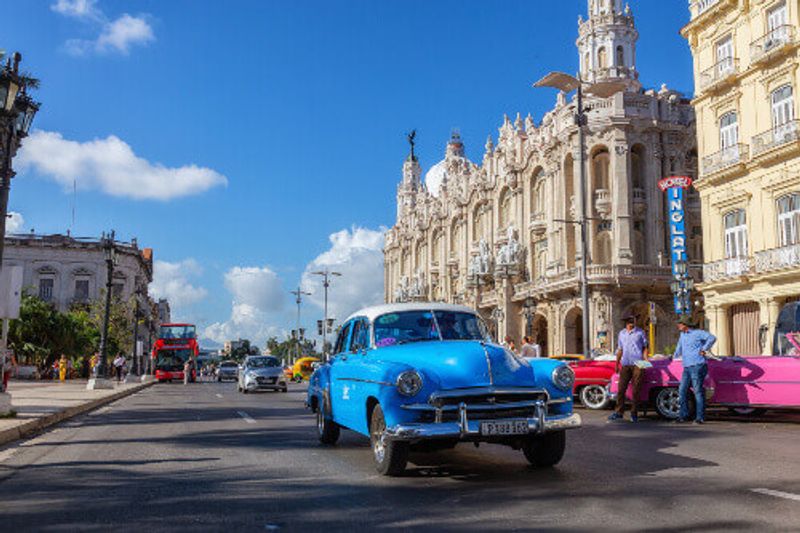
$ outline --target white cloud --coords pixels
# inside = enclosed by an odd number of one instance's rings
[[[225,274],[224,281],[225,286],[232,296],[232,308],[230,317],[227,321],[213,323],[205,328],[203,336],[218,343],[231,339],[246,338],[259,345],[263,345],[267,338],[274,335],[281,336],[285,335],[285,330],[275,325],[276,321],[284,319],[280,315],[286,306],[287,297],[279,276],[268,267],[234,267]]]
[[[311,272],[327,269],[342,273],[341,277],[332,278],[328,301],[329,315],[341,323],[348,315],[362,307],[383,303],[384,294],[383,247],[385,227],[376,231],[365,228],[354,227],[350,230],[343,230],[330,235],[331,246],[306,266],[302,279],[302,287],[311,293],[310,300],[322,308],[324,303],[324,290],[320,278]]]
[[[190,280],[202,274],[201,266],[192,258],[178,262],[154,261],[153,280],[150,286],[150,293],[155,298],[166,298],[170,303],[171,309],[180,311],[181,309],[199,302],[207,297],[208,292],[205,288],[194,285]]]
[[[51,5],[51,9],[56,12],[63,15],[78,18],[86,18],[96,20],[102,20],[102,14],[96,7],[97,0],[58,0]]]
[[[30,170],[52,179],[68,190],[72,188],[73,180],[83,189],[98,189],[110,195],[138,199],[168,200],[180,197],[202,193],[216,186],[228,184],[226,177],[212,169],[191,165],[170,168],[158,163],[152,163],[136,155],[128,144],[115,136],[83,142],[67,140],[58,132],[36,131],[23,141],[18,157],[18,168],[23,171]]]
[[[14,233],[18,232],[22,228],[24,224],[24,219],[21,213],[15,212],[9,212],[8,215],[9,215],[6,221],[6,234]]]
[[[115,51],[126,55],[130,53],[130,48],[135,45],[144,45],[155,40],[155,36],[152,28],[144,17],[134,17],[128,14],[124,14],[117,19],[105,25],[100,35],[95,43],[95,49],[100,52],[111,51]]]
[[[50,6],[52,10],[62,15],[90,23],[95,26],[99,27],[99,33],[96,39],[70,39],[65,44],[66,51],[71,54],[79,56],[91,53],[106,53],[113,52],[128,55],[132,47],[138,45],[145,45],[155,40],[155,34],[146,15],[133,16],[125,13],[113,20],[108,19],[105,15],[97,6],[97,0],[58,0]]]

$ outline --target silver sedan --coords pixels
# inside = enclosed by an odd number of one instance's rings
[[[243,393],[259,390],[279,390],[283,392],[288,392],[288,386],[280,360],[272,356],[249,356],[245,360],[239,373],[238,384],[238,390]]]

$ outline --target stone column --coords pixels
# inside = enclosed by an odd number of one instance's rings
[[[616,136],[610,149],[611,163],[611,185],[613,232],[613,243],[614,253],[613,264],[632,264],[633,256],[631,245],[632,223],[631,211],[632,195],[630,181],[630,150],[625,136]]]
[[[709,332],[717,337],[717,343],[713,349],[716,354],[725,355],[729,354],[731,345],[729,335],[729,327],[727,318],[727,311],[726,307],[719,305],[709,305],[707,308],[707,314],[709,321]]]
[[[766,301],[767,313],[767,321],[765,322],[769,327],[765,344],[763,355],[772,355],[774,347],[773,343],[775,332],[775,328],[781,308],[780,302],[774,298],[770,298]]]

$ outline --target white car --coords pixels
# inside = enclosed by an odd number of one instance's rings
[[[278,358],[271,356],[248,356],[244,361],[239,372],[238,383],[238,388],[239,392],[246,393],[258,390],[279,390],[283,392],[288,392],[288,386],[281,362]]]

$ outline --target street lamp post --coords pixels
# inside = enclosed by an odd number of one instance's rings
[[[332,324],[329,324],[328,313],[328,290],[330,286],[330,277],[340,277],[342,274],[338,272],[332,271],[326,268],[325,270],[321,271],[312,272],[312,275],[316,275],[322,277],[324,290],[324,318],[322,331],[323,343],[323,355],[327,357],[327,333]]]
[[[300,286],[295,290],[289,292],[296,297],[295,301],[297,305],[297,338],[296,359],[300,357],[300,345],[301,339],[303,335],[300,325],[301,315],[301,307],[303,296],[310,296],[311,293],[303,291]]]
[[[111,382],[107,377],[107,360],[108,336],[111,308],[114,269],[116,258],[115,233],[113,229],[109,235],[104,234],[101,241],[104,252],[107,269],[107,276],[104,313],[99,350],[99,360],[95,370],[94,376],[87,385],[87,389],[91,390],[100,389],[109,389],[114,387]]]
[[[23,139],[27,136],[34,117],[40,106],[27,95],[27,87],[36,88],[37,81],[26,77],[19,73],[20,53],[15,53],[13,57],[13,63],[9,60],[0,72],[0,150],[3,154],[2,171],[0,178],[0,235],[5,236],[8,203],[11,181],[15,174],[12,165],[12,161]],[[4,238],[0,238],[0,271],[2,267],[4,248]]]
[[[583,102],[584,92],[603,98],[607,98],[623,90],[624,84],[617,82],[601,82],[587,85],[579,78],[560,72],[552,72],[534,84],[535,88],[546,87],[554,88],[567,93],[577,90],[576,103],[575,122],[578,127],[579,161],[580,188],[579,195],[579,217],[578,224],[580,229],[581,241],[580,283],[581,293],[583,340],[583,354],[588,357],[590,353],[590,318],[588,280],[588,233],[586,164],[585,149],[585,132],[584,128],[588,121]]]

